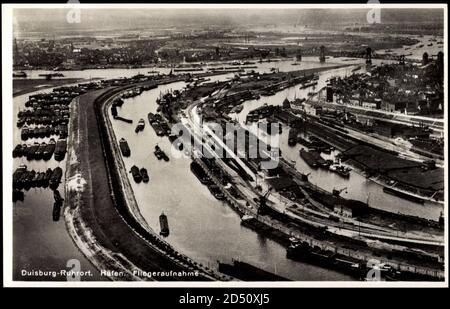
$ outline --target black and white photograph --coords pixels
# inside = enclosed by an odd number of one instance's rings
[[[3,250],[4,285],[15,287],[51,286],[64,287],[130,286],[163,287],[367,287],[448,287],[448,176],[447,157],[448,71],[447,4],[384,4],[374,0],[355,4],[88,4],[72,1],[59,4],[2,4]],[[253,302],[269,302],[267,295],[259,295]]]

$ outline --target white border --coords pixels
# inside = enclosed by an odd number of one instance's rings
[[[12,160],[11,155],[13,147],[12,132],[8,130],[14,129],[11,116],[13,111],[12,106],[13,102],[12,89],[12,75],[13,9],[36,9],[41,8],[48,9],[52,8],[69,9],[74,7],[84,9],[124,9],[124,5],[130,9],[142,8],[149,9],[266,9],[328,9],[332,8],[339,9],[371,9],[375,4],[187,4],[182,4],[2,4],[2,86],[3,96],[2,107],[3,133],[3,245],[4,252],[3,261],[3,285],[10,287],[159,287],[294,287],[448,287],[448,202],[447,198],[448,190],[448,167],[447,160],[445,160],[445,185],[446,199],[444,207],[444,212],[446,223],[444,236],[445,242],[445,282],[374,282],[346,281],[342,282],[328,281],[319,282],[315,281],[269,282],[91,282],[87,281],[79,282],[50,282],[46,281],[32,282],[12,281],[12,195]],[[448,152],[448,58],[448,30],[447,19],[448,13],[447,4],[380,4],[381,8],[431,8],[444,10],[444,63],[445,67],[444,78],[445,89],[444,94],[445,118],[444,124],[445,132],[445,157]]]

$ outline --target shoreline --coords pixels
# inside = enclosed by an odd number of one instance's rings
[[[13,79],[13,98],[19,96],[32,92],[62,86],[69,84],[73,84],[82,82],[87,80],[84,78],[67,78],[63,79],[55,79],[51,80],[41,79]],[[19,83],[25,85],[16,85]]]

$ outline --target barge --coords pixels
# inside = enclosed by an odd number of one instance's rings
[[[169,226],[167,216],[166,216],[163,211],[159,217],[160,225],[160,234],[161,236],[166,237],[168,236],[170,231],[169,230]]]
[[[136,165],[133,165],[131,168],[130,173],[132,174],[133,178],[136,183],[140,183],[142,180],[143,179],[139,169]]]
[[[124,138],[121,138],[119,142],[120,149],[124,157],[129,157],[131,154],[131,152],[127,142]]]
[[[62,161],[65,157],[67,146],[67,142],[65,139],[61,139],[56,142],[54,153],[55,160],[60,161]]]
[[[192,172],[202,184],[209,184],[211,181],[210,177],[209,177],[203,169],[200,164],[195,161],[192,161],[190,165],[190,169]]]

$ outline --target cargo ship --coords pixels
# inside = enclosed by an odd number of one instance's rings
[[[169,234],[169,226],[167,216],[166,216],[163,211],[159,217],[160,225],[160,235],[164,237],[167,237]]]
[[[136,128],[135,131],[137,133],[144,130],[145,126],[145,122],[144,119],[140,119]]]
[[[233,264],[230,264],[219,262],[218,270],[222,273],[226,274],[235,278],[246,281],[290,281],[285,278],[272,273],[247,263],[235,260],[233,260]]]
[[[120,149],[124,157],[129,157],[131,154],[131,152],[127,142],[124,138],[121,138],[119,142]]]
[[[383,187],[383,192],[396,196],[397,196],[415,203],[422,204],[424,204],[424,199],[423,199],[419,197],[408,194],[395,189],[396,188],[387,187]]]
[[[333,251],[320,249],[319,247],[312,247],[306,242],[292,241],[291,245],[288,247],[286,255],[288,259],[297,260],[313,264],[318,265],[337,270],[339,270],[359,279],[365,274],[365,267],[362,261],[349,257],[334,253]]]
[[[142,168],[140,169],[140,173],[142,176],[142,180],[144,183],[148,183],[149,181],[149,176],[147,170],[148,169]]]
[[[200,165],[200,164],[195,161],[192,161],[190,165],[190,169],[192,172],[199,180],[202,184],[206,184],[210,183],[211,179],[210,178],[205,172]]]
[[[131,168],[130,173],[132,174],[133,178],[136,183],[140,183],[143,179],[139,169],[136,165],[133,165]]]

